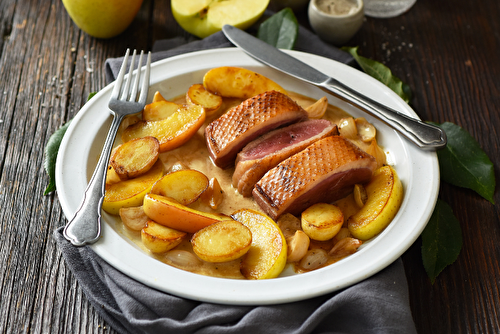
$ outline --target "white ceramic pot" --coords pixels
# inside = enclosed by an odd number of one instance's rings
[[[321,39],[334,45],[341,46],[350,40],[362,26],[364,18],[364,5],[363,0],[311,0],[308,9],[308,13],[309,21],[313,29]]]

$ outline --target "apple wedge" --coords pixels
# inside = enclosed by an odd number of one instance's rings
[[[203,260],[209,262],[217,263],[231,261],[239,258],[246,254],[250,248],[252,243],[252,235],[249,229],[241,223],[233,220],[227,220],[214,223],[200,230],[193,235],[191,242],[195,254]]]
[[[260,18],[269,4],[269,0],[227,0],[223,1],[203,0],[171,0],[171,7],[174,18],[181,27],[188,32],[200,38],[204,38],[212,34],[221,30],[224,24],[230,24],[244,30],[248,28]]]
[[[152,186],[151,193],[156,194],[171,198],[183,205],[187,205],[196,201],[200,196],[209,186],[209,180],[204,174],[196,170],[179,170],[181,171],[172,172],[165,175]]]
[[[164,169],[162,162],[158,160],[148,172],[136,178],[131,179],[112,184],[105,185],[105,197],[102,206],[103,210],[114,215],[119,215],[119,209],[125,207],[133,207],[142,205],[144,197],[151,189],[153,185],[163,174]]]
[[[229,67],[225,66],[211,69],[204,75],[203,82],[205,89],[212,93],[223,97],[244,99],[245,100],[256,95],[272,90],[278,91],[284,94],[288,93],[279,85],[270,79],[262,75],[247,69],[236,67]]]
[[[179,109],[166,119],[155,121],[141,121],[125,129],[122,135],[122,141],[126,142],[133,139],[149,136],[157,138],[160,144],[160,153],[172,150],[179,147],[188,141],[197,131],[203,124],[205,120],[205,113],[204,108],[198,105],[188,105]]]
[[[395,170],[390,166],[383,166],[375,171],[370,181],[365,187],[367,194],[367,200],[364,206],[355,214],[348,219],[348,227],[353,237],[365,241],[373,237],[383,231],[395,216],[399,209],[403,198],[403,186]]]
[[[162,225],[181,231],[190,233],[194,233],[205,227],[222,220],[231,218],[215,214],[208,213],[193,209],[183,205],[168,197],[150,193],[145,196],[143,206],[144,211],[149,218]]]
[[[142,119],[145,121],[158,121],[169,118],[171,116],[178,110],[183,106],[170,101],[162,100],[158,100],[160,101],[153,102],[145,106],[142,112]]]
[[[265,215],[257,211],[249,209],[243,209],[237,211],[230,216],[234,219],[238,221],[249,228],[252,234],[252,243],[250,248],[242,260],[241,269],[242,274],[248,279],[267,279],[277,277],[284,269],[287,259],[287,246],[286,241],[281,231],[272,219]]]
[[[181,243],[186,234],[185,232],[178,231],[149,220],[146,225],[141,231],[141,239],[145,247],[149,249],[152,253],[163,253],[168,251],[172,249]]]

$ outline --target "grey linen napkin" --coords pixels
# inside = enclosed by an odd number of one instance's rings
[[[151,288],[123,274],[111,266],[94,253],[90,247],[74,247],[63,238],[61,226],[53,235],[68,265],[75,276],[89,301],[108,323],[117,331],[123,333],[215,333],[219,334],[230,333],[244,334],[249,333],[292,333],[296,334],[317,333],[416,333],[409,305],[408,288],[401,258],[377,274],[355,285],[327,295],[293,303],[261,306],[231,306],[200,302],[181,298]],[[179,38],[163,41],[155,45],[152,56],[154,61],[192,51],[233,46],[222,33],[217,33],[205,39],[189,42]],[[353,65],[353,60],[349,55],[320,41],[315,35],[301,27],[296,49],[321,55]],[[106,66],[106,74],[109,81],[114,80],[123,59],[107,59]]]

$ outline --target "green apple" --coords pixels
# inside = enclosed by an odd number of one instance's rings
[[[99,38],[110,38],[116,36],[125,30],[134,19],[142,4],[143,0],[62,0],[63,3],[69,15],[77,26],[91,36]]]
[[[181,27],[188,32],[201,38],[204,38],[222,29],[223,25],[228,24],[235,26],[241,29],[247,29],[260,18],[269,4],[269,0],[192,0],[188,1],[184,0],[171,0],[171,6],[174,17]]]

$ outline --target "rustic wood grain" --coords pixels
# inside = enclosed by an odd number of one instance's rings
[[[169,1],[146,0],[132,25],[120,36],[107,40],[99,40],[88,36],[77,28],[66,13],[61,1],[1,0],[0,5],[0,295],[0,333],[116,333],[103,320],[86,299],[65,263],[52,238],[53,231],[66,222],[56,195],[42,196],[49,181],[43,169],[43,149],[51,134],[60,126],[75,116],[91,92],[96,92],[105,86],[104,63],[107,58],[122,56],[126,48],[151,49],[155,40],[178,36],[193,37],[183,31],[173,19]],[[422,119],[437,122],[451,121],[463,127],[473,135],[492,160],[498,179],[500,111],[500,66],[498,60],[500,53],[500,5],[494,0],[485,0],[480,3],[463,0],[418,0],[414,7],[404,15],[391,19],[366,19],[361,30],[347,45],[358,46],[361,55],[384,63],[413,89],[412,106]],[[419,333],[498,333],[500,329],[500,247],[500,206],[491,204],[471,191],[443,184],[439,196],[451,206],[460,222],[464,238],[463,249],[456,263],[444,270],[432,285],[422,265],[419,239],[403,256],[409,284],[412,312]],[[303,25],[308,26],[306,12],[296,13]]]

